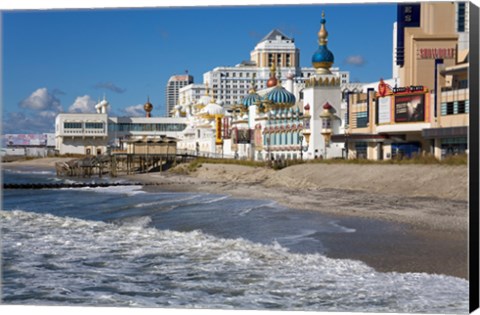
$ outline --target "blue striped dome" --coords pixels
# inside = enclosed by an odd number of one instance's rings
[[[265,100],[271,101],[272,103],[277,104],[288,104],[292,105],[295,104],[296,100],[294,95],[281,86],[278,86],[273,89],[265,96]]]
[[[256,93],[255,92],[251,92],[243,98],[241,103],[246,107],[248,107],[256,104],[261,101],[261,97]]]

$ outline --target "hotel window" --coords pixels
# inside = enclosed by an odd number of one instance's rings
[[[277,65],[280,66],[281,64],[281,54],[277,54]]]
[[[287,67],[291,66],[291,56],[292,55],[288,54],[286,56],[286,65]]]
[[[450,115],[454,114],[454,103],[452,102],[448,102],[446,105],[446,115]]]
[[[465,103],[467,102],[463,101],[459,101],[458,104],[458,108],[457,112],[458,114],[462,114],[466,113],[466,108]]]
[[[464,79],[466,80],[460,80],[458,84],[458,89],[464,89],[468,88],[468,80]]]
[[[64,122],[64,129],[81,129],[82,127],[82,123],[80,122]]]
[[[354,114],[356,117],[356,122],[357,128],[360,128],[367,127],[368,123],[367,111],[364,112],[358,112]]]
[[[465,32],[465,4],[464,2],[460,2],[459,4],[458,2],[458,13],[457,30],[459,32]]]
[[[88,122],[86,123],[85,124],[85,128],[90,129],[102,129],[104,128],[104,124],[100,122],[98,123]]]

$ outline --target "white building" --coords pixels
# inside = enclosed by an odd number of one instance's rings
[[[145,105],[146,117],[108,117],[107,110],[108,102],[105,99],[96,105],[97,113],[88,114],[80,113],[62,113],[57,115],[55,123],[55,146],[59,154],[70,154],[97,155],[106,154],[109,149],[126,150],[126,141],[136,138],[142,138],[152,136],[164,136],[178,138],[182,136],[183,132],[187,125],[185,118],[158,117],[148,117],[153,107],[148,101]]]
[[[108,115],[105,113],[85,114],[73,113],[62,113],[56,116],[55,125],[56,150],[62,155],[67,154],[101,155],[107,152],[108,138]]]

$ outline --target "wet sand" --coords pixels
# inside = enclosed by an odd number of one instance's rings
[[[412,165],[365,165],[317,164],[293,166],[280,171],[234,165],[205,164],[195,171],[184,174],[176,174],[169,172],[132,175],[123,177],[130,180],[156,184],[145,186],[145,190],[159,190],[226,194],[238,198],[269,199],[294,209],[320,212],[338,219],[344,227],[354,228],[357,232],[331,235],[326,235],[323,241],[328,250],[327,257],[360,260],[380,271],[421,272],[450,275],[468,279],[468,220],[467,179],[468,170],[466,166]],[[53,167],[57,159],[44,159],[10,163],[3,165],[9,167],[26,166]]]
[[[280,204],[295,209],[320,212],[338,219],[344,227],[354,228],[357,232],[331,235],[326,235],[323,241],[328,250],[327,257],[361,260],[377,270],[385,272],[422,272],[449,275],[468,279],[467,261],[468,257],[468,204],[466,200],[445,199],[432,196],[422,196],[410,197],[385,193],[371,193],[359,190],[311,187],[307,189],[300,187],[292,188],[285,185],[270,186],[268,180],[245,182],[246,177],[241,178],[243,182],[236,180],[225,171],[223,178],[208,179],[201,174],[181,175],[174,175],[169,172],[133,175],[125,177],[131,180],[157,184],[150,186],[146,186],[146,190],[156,190],[199,192],[225,194],[238,198],[275,200]],[[205,165],[206,171],[218,165]],[[227,169],[232,166],[220,166]]]

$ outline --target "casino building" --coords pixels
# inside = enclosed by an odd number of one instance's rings
[[[468,153],[468,142],[467,138],[469,111],[468,66],[468,44],[465,40],[465,33],[469,29],[464,25],[465,3],[448,2],[442,3],[423,2],[398,4],[398,19],[395,26],[394,63],[394,76],[397,86],[392,86],[381,80],[376,88],[370,88],[364,93],[349,95],[345,134],[334,134],[333,141],[345,144],[349,158],[365,158],[377,160],[430,154],[440,159],[453,154]]]
[[[250,89],[238,103],[228,105],[213,96],[216,89],[208,90],[198,102],[188,102],[175,106],[174,117],[186,117],[188,126],[178,144],[179,152],[195,152],[200,155],[231,157],[243,159],[270,160],[307,159],[341,157],[343,150],[343,143],[330,143],[330,135],[343,132],[342,118],[346,112],[342,104],[342,74],[331,70],[335,55],[327,48],[328,33],[325,26],[326,20],[323,13],[321,21],[321,28],[318,34],[318,48],[312,57],[313,72],[305,81],[302,91],[303,99],[298,98],[298,92],[295,88],[295,72],[284,73],[284,66],[289,65],[288,60],[294,65],[297,61],[293,50],[289,59],[282,55],[270,63],[269,76],[262,88],[257,90],[258,81],[254,72],[250,77]],[[268,55],[251,55],[259,62],[269,61]]]

